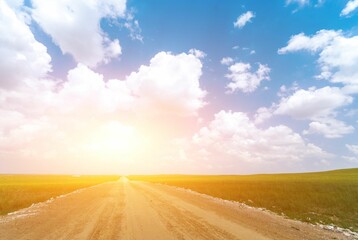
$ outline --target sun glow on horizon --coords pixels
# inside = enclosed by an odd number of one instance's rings
[[[117,154],[128,154],[134,151],[140,147],[141,140],[139,135],[135,128],[128,126],[116,121],[112,121],[99,127],[99,129],[90,135],[88,140],[84,144],[84,149],[90,152],[102,154],[106,155]]]

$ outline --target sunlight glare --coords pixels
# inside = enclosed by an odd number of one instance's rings
[[[99,127],[99,128],[89,139],[85,144],[86,150],[95,154],[110,155],[129,154],[135,151],[139,147],[140,141],[139,136],[136,131],[133,127],[124,125],[117,121],[113,121],[106,124]]]

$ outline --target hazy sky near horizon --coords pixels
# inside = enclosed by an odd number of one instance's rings
[[[0,0],[0,173],[72,173],[81,174],[104,173],[198,173],[202,174],[296,172],[358,167],[358,20],[358,0],[282,0],[278,1],[160,0],[147,1],[131,0],[109,0],[105,1],[87,0]]]

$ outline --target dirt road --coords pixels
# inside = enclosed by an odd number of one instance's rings
[[[290,220],[259,210],[246,207],[240,204],[216,199],[181,189],[162,185],[129,181],[124,177],[120,181],[107,183],[84,189],[54,199],[45,203],[40,203],[28,208],[0,218],[0,239],[12,240],[63,239],[143,239],[147,240],[176,239],[251,239],[257,240],[272,239],[350,239],[342,234],[324,230],[314,226]]]

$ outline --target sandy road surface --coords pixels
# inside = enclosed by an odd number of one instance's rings
[[[257,240],[270,239],[349,239],[341,234],[325,230],[306,224],[285,219],[281,217],[254,209],[248,208],[236,203],[220,200],[172,187],[155,184],[129,181],[124,177],[120,181],[102,184],[75,192],[44,203],[37,204],[31,207],[6,216],[0,217],[0,239],[12,240],[35,239],[139,239],[157,240],[166,239],[251,239]]]

